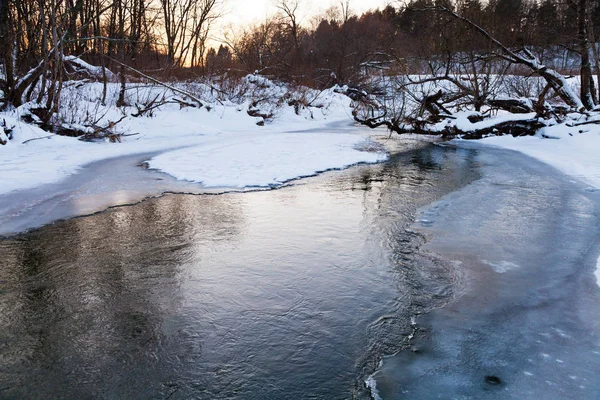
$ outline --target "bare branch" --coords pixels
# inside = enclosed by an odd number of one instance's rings
[[[199,107],[203,107],[204,105],[202,101],[198,98],[186,91],[179,89],[173,86],[160,81],[159,80],[148,75],[142,72],[119,61],[114,59],[107,56],[110,60],[127,69],[137,74],[142,77],[151,81],[172,91],[182,95],[188,97],[197,103]]]

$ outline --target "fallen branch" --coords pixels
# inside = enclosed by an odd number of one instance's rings
[[[405,118],[401,121],[394,121],[381,116],[370,118],[361,118],[355,109],[353,116],[355,121],[372,129],[384,126],[389,130],[398,134],[410,134],[433,135],[440,136],[447,141],[454,138],[473,139],[479,139],[487,136],[494,135],[498,136],[508,134],[514,137],[532,135],[539,129],[547,125],[536,117],[524,119],[504,120],[484,125],[472,123],[466,127],[460,128],[453,122],[457,117],[450,118],[445,126],[441,127],[441,123],[432,123],[422,119],[410,118]]]
[[[591,120],[580,122],[568,122],[567,121],[566,126],[573,127],[585,125],[596,124],[600,124],[600,119],[595,119],[597,120]]]
[[[486,102],[491,107],[495,109],[499,109],[507,111],[513,113],[529,113],[534,111],[532,106],[532,102],[528,99],[516,98],[512,98],[508,99],[491,99]]]
[[[24,144],[37,140],[44,139],[48,139],[52,138],[52,135],[47,135],[49,136],[45,136],[36,138],[29,139],[22,142],[22,144]]]
[[[116,63],[124,68],[129,70],[139,75],[144,78],[149,80],[174,92],[180,94],[189,98],[197,103],[199,107],[203,107],[204,105],[202,101],[196,97],[189,93],[183,90],[177,88],[173,86],[160,81],[159,80],[148,75],[128,65],[110,57],[106,56],[107,58]]]
[[[439,12],[447,14],[454,18],[464,22],[479,33],[499,49],[501,53],[497,55],[514,64],[525,65],[535,73],[544,78],[556,93],[568,106],[573,108],[579,112],[586,109],[582,101],[570,88],[565,77],[556,71],[542,64],[538,58],[530,51],[526,48],[522,49],[524,55],[521,55],[511,50],[495,38],[483,28],[469,19],[458,14],[452,10],[445,7],[428,7],[421,10],[422,11]]]

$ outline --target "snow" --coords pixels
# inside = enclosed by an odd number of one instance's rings
[[[471,132],[480,129],[485,129],[500,123],[511,121],[526,121],[535,117],[535,113],[514,114],[506,112],[498,115],[493,118],[486,119],[482,121],[473,123],[469,121],[468,117],[476,115],[481,115],[480,113],[472,111],[464,111],[453,114],[454,119],[444,120],[436,125],[436,129],[440,131],[450,125],[454,126],[464,132]]]
[[[324,106],[296,114],[293,107],[284,107],[274,110],[273,122],[262,126],[256,126],[257,118],[247,115],[248,102],[219,104],[215,102],[211,109],[187,107],[181,109],[178,104],[168,104],[155,111],[152,117],[128,117],[118,125],[119,132],[129,136],[122,136],[123,143],[83,142],[73,138],[54,135],[20,120],[20,115],[27,111],[25,107],[0,114],[0,126],[12,127],[13,140],[0,147],[0,170],[4,173],[0,185],[0,194],[32,188],[66,179],[87,164],[104,159],[128,155],[152,152],[164,153],[149,161],[150,166],[178,178],[202,183],[206,186],[241,187],[278,185],[289,180],[332,169],[339,169],[358,163],[383,161],[387,154],[358,150],[363,144],[372,132],[367,128],[353,126],[349,108],[349,99],[328,90],[319,97]],[[118,109],[95,110],[94,93],[101,93],[100,83],[92,83],[80,88],[73,87],[70,95],[66,94],[63,104],[71,104],[70,110],[81,117],[96,119],[96,114],[103,115],[102,124],[120,119],[122,115]],[[118,85],[110,85],[109,97],[114,96],[118,89]],[[148,94],[140,93],[138,97],[154,97],[154,93]],[[79,119],[73,118],[69,123],[76,125]],[[263,79],[260,84],[266,86],[268,82]]]
[[[562,124],[544,128],[535,136],[520,137],[516,138],[509,135],[482,139],[483,143],[508,149],[519,151],[554,167],[566,174],[581,180],[596,189],[600,189],[600,130],[600,125],[583,125],[570,127]]]
[[[357,163],[382,161],[383,155],[355,150],[356,146],[368,136],[369,129],[353,127],[351,131],[350,100],[333,89],[322,91],[294,91],[258,75],[248,75],[242,82],[239,91],[247,95],[233,95],[225,99],[202,83],[188,84],[183,88],[205,99],[212,109],[180,108],[178,104],[164,105],[150,116],[127,118],[117,126],[121,133],[135,135],[123,138],[123,144],[84,143],[74,139],[52,135],[20,120],[28,106],[0,114],[0,125],[14,127],[11,141],[5,146],[0,146],[0,166],[3,172],[0,194],[53,182],[66,178],[88,163],[112,157],[147,152],[167,152],[150,160],[150,165],[175,177],[211,186],[218,185],[239,187],[276,185],[296,177],[311,175],[319,171],[340,168]],[[482,140],[491,145],[522,151],[600,189],[600,163],[597,158],[600,148],[600,127],[590,124],[569,127],[561,124],[544,128],[537,137],[514,138],[510,136],[492,137]],[[99,107],[98,97],[102,90],[102,84],[69,82],[64,87],[61,116],[64,123],[79,126],[92,124],[105,125],[122,117],[121,111],[115,107]],[[128,89],[130,113],[136,112],[132,105],[145,103],[154,98],[172,98],[174,94],[165,88],[141,86]],[[529,119],[533,114],[499,114],[493,120],[471,123],[467,118],[472,112],[455,113],[457,119],[450,122],[462,129],[480,128],[502,120]],[[255,107],[273,116],[263,128],[254,124],[263,118],[249,117],[245,111]],[[285,105],[303,97],[316,106],[297,110]],[[109,84],[108,103],[113,104],[118,92],[118,84]],[[89,70],[97,67],[86,65],[79,58],[68,59]],[[250,99],[272,99],[256,105]],[[7,137],[0,128],[0,141],[6,141]],[[297,133],[308,128],[311,132]],[[560,139],[546,139],[541,136]]]
[[[149,166],[163,171],[179,179],[202,183],[208,187],[262,187],[278,185],[298,177],[309,176],[329,169],[346,167],[361,162],[372,163],[382,161],[386,158],[385,154],[361,151],[357,148],[365,139],[354,134],[294,133],[276,134],[240,135],[214,140],[204,144],[164,153],[150,160]]]
[[[596,281],[597,284],[600,288],[600,256],[597,261],[595,273]]]
[[[382,154],[357,151],[355,146],[368,137],[370,130],[352,127],[349,98],[335,92],[336,88],[321,92],[293,92],[260,76],[250,75],[243,80],[241,91],[250,95],[220,99],[210,90],[200,91],[201,84],[189,84],[185,89],[201,96],[212,109],[180,108],[178,104],[168,104],[155,111],[152,116],[128,117],[117,126],[121,133],[135,135],[123,138],[123,144],[86,143],[70,138],[51,135],[32,125],[22,122],[19,117],[27,111],[27,107],[0,114],[0,125],[14,127],[11,141],[5,146],[0,146],[0,166],[3,172],[0,194],[16,190],[30,188],[64,179],[88,163],[112,157],[147,152],[167,152],[150,160],[150,165],[175,177],[211,186],[218,185],[239,187],[276,185],[291,179],[362,162],[374,162],[383,160]],[[524,152],[600,189],[600,127],[590,124],[569,127],[562,124],[544,128],[538,136],[517,138],[506,136],[485,138],[483,143]],[[64,87],[62,118],[65,122],[74,125],[88,125],[100,118],[100,125],[122,118],[121,111],[115,107],[99,107],[97,99],[103,88],[100,83],[88,83],[82,86],[75,82]],[[127,91],[132,105],[156,98],[174,96],[167,89],[156,87],[147,89],[142,85]],[[473,112],[462,112],[452,123],[464,129],[468,127],[482,127],[502,119],[531,118],[534,114],[498,115],[494,119],[470,124],[467,118]],[[246,112],[251,106],[250,98],[270,98],[275,100],[258,104],[259,109],[274,116],[263,128],[254,124],[263,119],[248,116]],[[279,106],[303,96],[319,107],[301,109],[297,114],[292,107]],[[112,103],[118,92],[118,85],[109,83],[108,102]],[[0,140],[6,141],[7,137],[0,128]],[[311,132],[297,133],[307,129]],[[560,139],[546,139],[541,136]]]
[[[91,75],[97,77],[102,77],[103,73],[102,71],[102,67],[92,65],[75,56],[64,56],[63,59],[76,65],[86,71]],[[109,80],[113,80],[117,78],[114,73],[107,69],[106,68],[104,72]]]
[[[486,260],[482,260],[482,262],[490,266],[497,273],[504,273],[519,268],[519,265],[516,264],[508,261],[504,261],[494,262]]]
[[[371,395],[374,400],[383,400],[377,388],[377,383],[374,377],[371,374],[371,377],[370,375],[366,381],[365,379],[365,385],[368,389],[369,387],[370,393]]]

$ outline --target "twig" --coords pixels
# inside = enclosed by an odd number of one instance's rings
[[[184,96],[188,97],[194,101],[197,102],[200,107],[203,107],[204,105],[202,101],[196,97],[185,91],[160,81],[136,69],[111,57],[105,56],[112,61],[125,68],[131,71],[136,73],[142,77],[147,79],[159,85],[169,89]]]
[[[49,135],[47,136],[41,137],[29,139],[22,142],[22,144],[26,144],[26,143],[37,140],[49,138],[52,138],[53,135]]]

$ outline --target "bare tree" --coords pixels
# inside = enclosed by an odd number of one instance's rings
[[[4,79],[0,79],[0,83],[5,96],[4,100],[5,104],[13,104],[15,101],[15,94],[14,90],[15,86],[14,66],[15,60],[13,49],[14,38],[13,23],[9,10],[9,0],[0,0],[0,50],[4,72]]]
[[[483,28],[470,20],[445,7],[437,7],[424,10],[429,11],[445,13],[459,20],[464,22],[480,33],[485,38],[499,49],[499,56],[512,63],[522,65],[527,67],[533,72],[537,74],[546,80],[548,86],[556,92],[565,103],[577,110],[584,110],[586,107],[582,101],[570,88],[565,78],[556,71],[542,64],[536,56],[532,52],[523,47],[523,54],[519,54],[505,46]]]
[[[166,45],[167,55],[170,62],[177,66],[182,66],[188,63],[192,66],[200,66],[203,60],[206,42],[212,22],[220,16],[217,7],[218,5],[217,0],[160,0],[162,11],[163,25],[167,42]]]
[[[280,0],[277,7],[283,15],[282,22],[292,40],[295,49],[298,50],[299,46],[299,31],[298,10],[299,4],[300,4],[298,0]]]
[[[578,32],[579,50],[581,58],[580,77],[580,97],[585,108],[589,110],[593,108],[595,104],[593,97],[595,93],[590,58],[590,50],[588,31],[590,23],[589,19],[588,0],[578,0],[576,4],[578,15]]]

